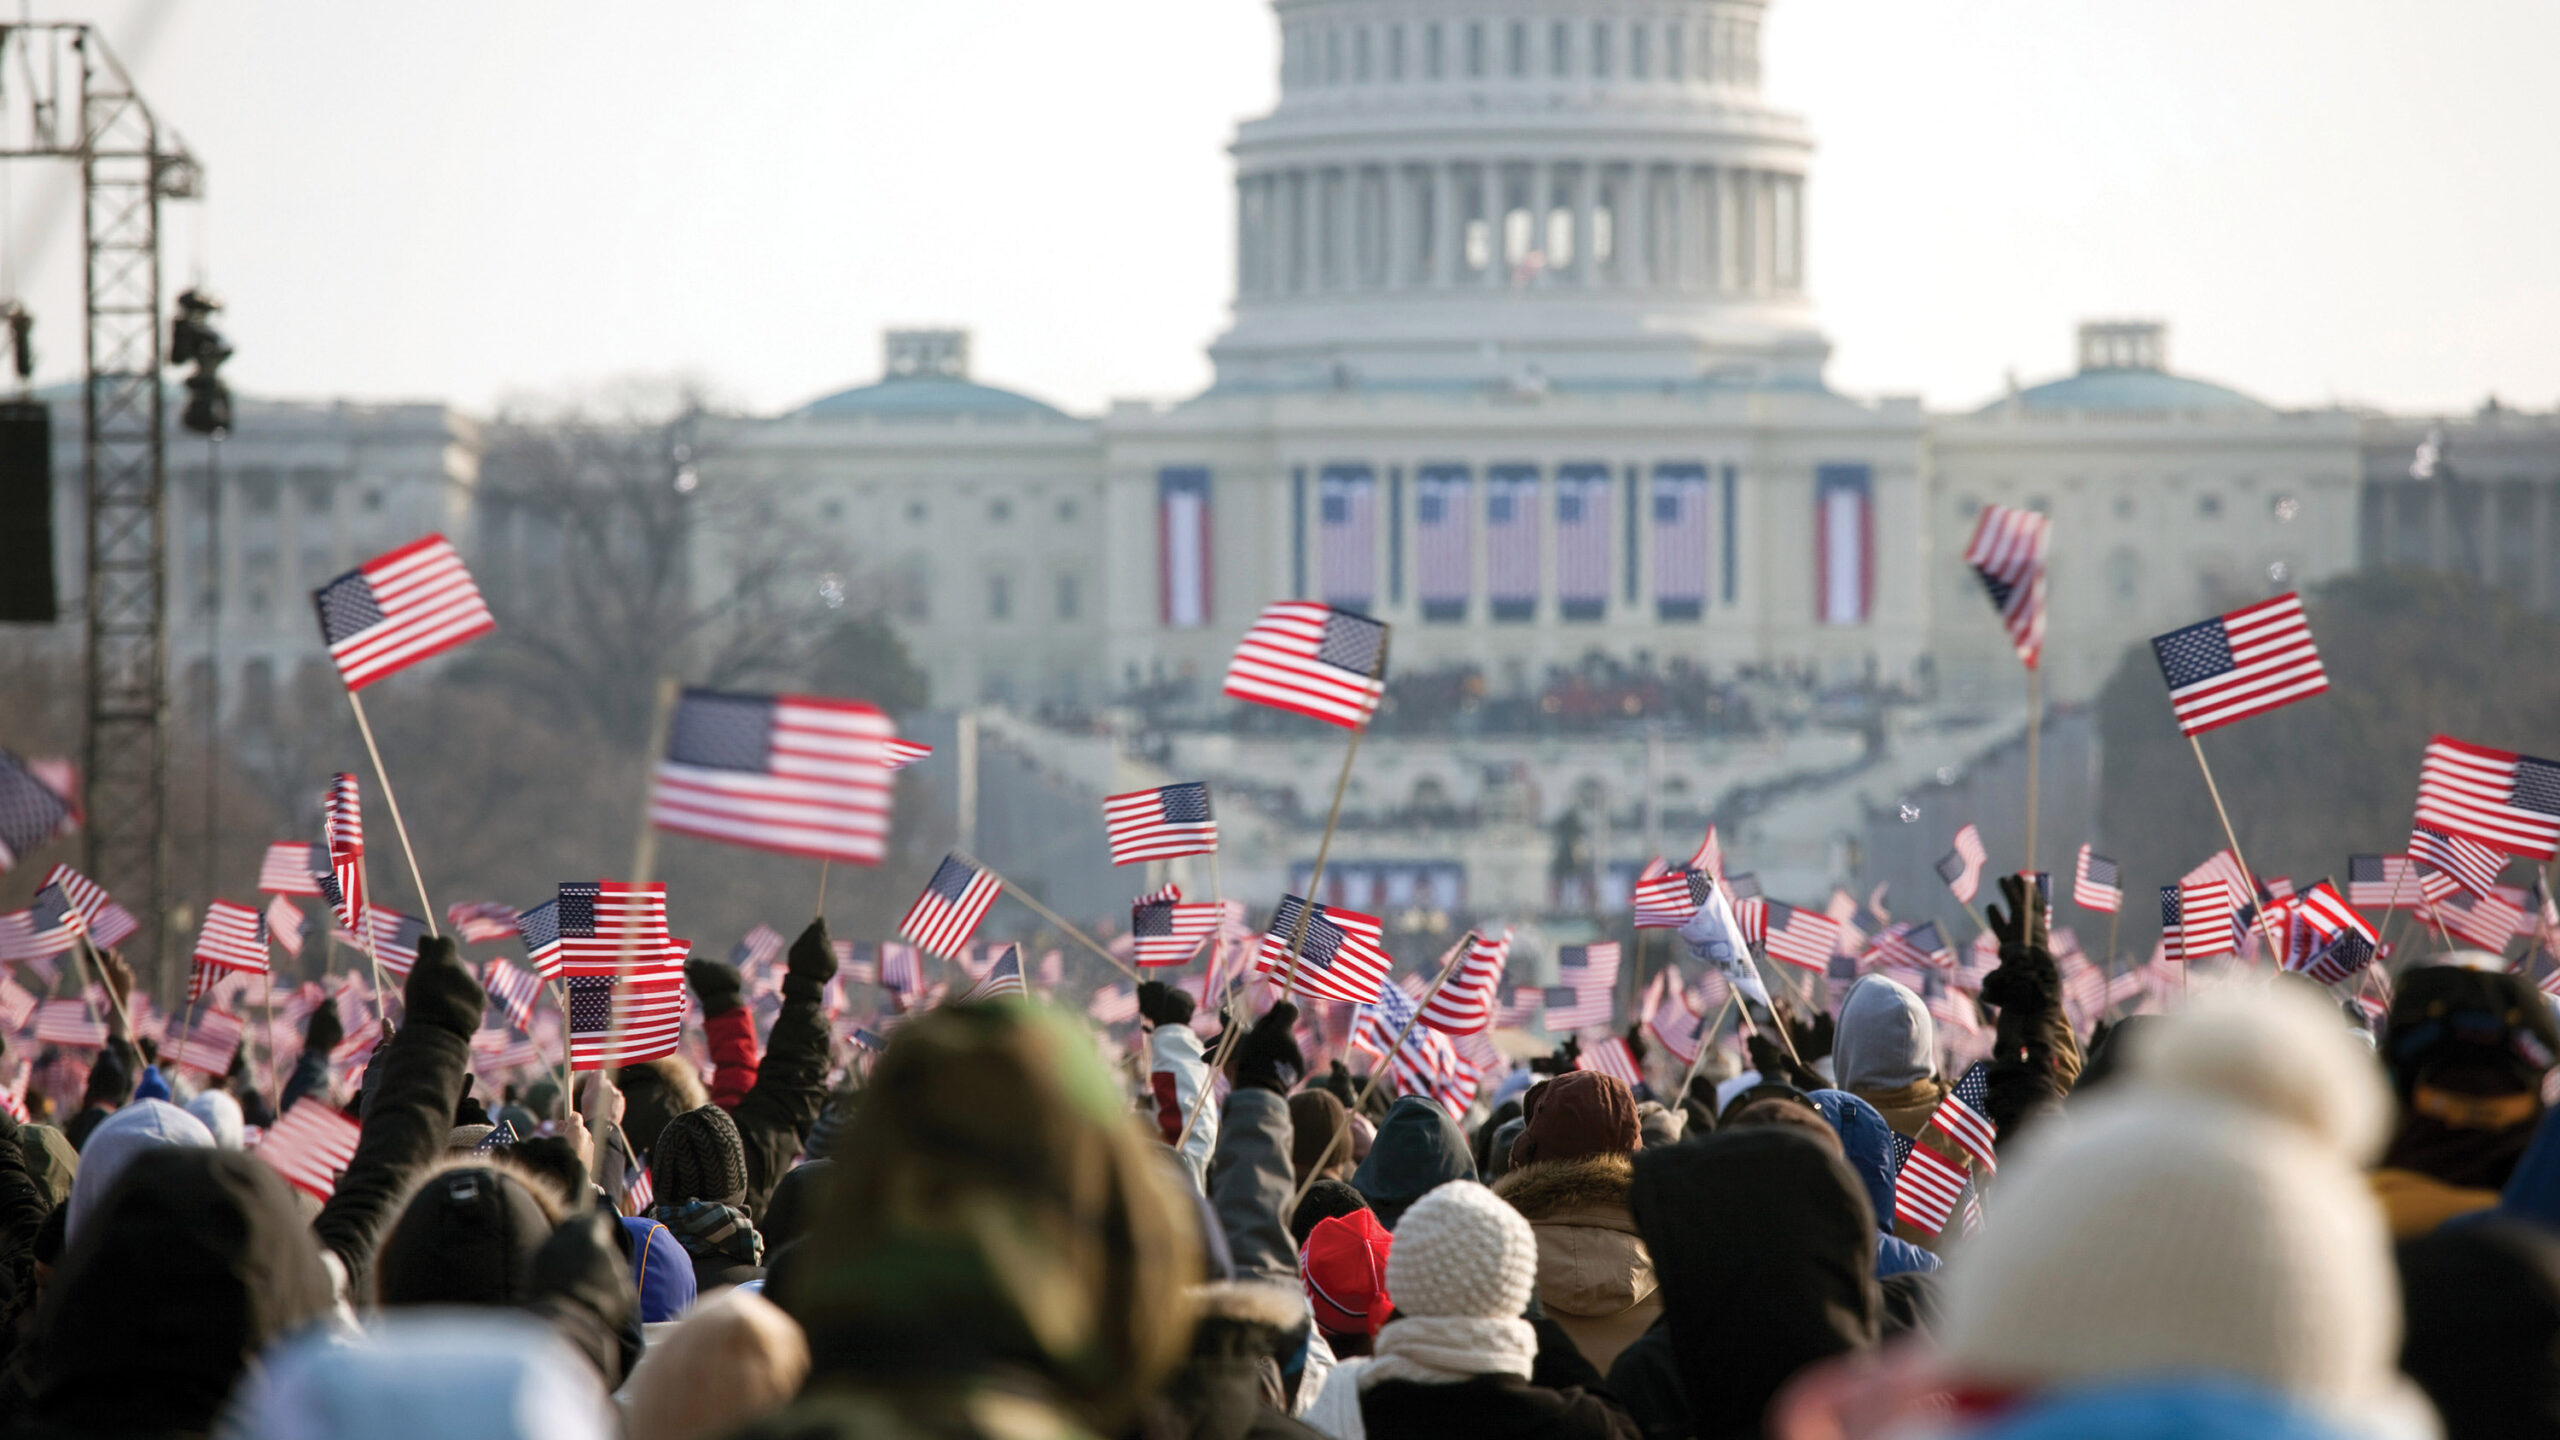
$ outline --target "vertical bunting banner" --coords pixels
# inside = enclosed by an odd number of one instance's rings
[[[1874,548],[1871,469],[1864,464],[1823,465],[1817,470],[1816,563],[1818,621],[1829,626],[1864,624],[1872,610]]]
[[[1596,621],[1605,618],[1609,590],[1612,541],[1609,468],[1605,465],[1584,463],[1559,467],[1556,488],[1557,584],[1561,615],[1567,621]]]
[[[1654,468],[1652,496],[1652,552],[1653,590],[1657,618],[1664,620],[1696,620],[1702,616],[1707,600],[1708,533],[1707,528],[1708,485],[1705,467],[1693,464],[1663,465]]]
[[[1372,609],[1376,600],[1377,500],[1374,470],[1363,465],[1337,465],[1324,468],[1319,482],[1319,578],[1321,597],[1328,605],[1364,610]]]
[[[1465,620],[1472,590],[1473,538],[1470,471],[1464,466],[1422,466],[1417,475],[1415,491],[1415,523],[1418,599],[1425,622],[1449,622]]]
[[[1526,621],[1535,617],[1541,569],[1538,511],[1538,472],[1535,466],[1501,465],[1488,468],[1486,507],[1487,588],[1495,621]]]
[[[1159,508],[1160,622],[1171,629],[1203,628],[1210,622],[1212,589],[1209,472],[1201,468],[1166,468],[1159,473]]]

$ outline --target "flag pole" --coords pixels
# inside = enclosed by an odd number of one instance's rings
[[[828,878],[831,858],[822,856],[819,870],[816,903],[816,913],[819,918],[823,919]]]
[[[658,760],[663,754],[680,683],[674,675],[660,674],[655,685],[650,725],[643,757],[642,798],[628,883],[634,887],[646,886],[653,877],[658,835],[652,822]],[[628,1017],[616,994],[608,994],[607,1034],[597,1070],[600,1077],[609,1060],[618,1059]],[[616,988],[630,975],[635,957],[635,937],[626,923],[621,936],[619,954],[612,979]],[[573,1037],[569,1030],[565,983],[562,988],[564,1072],[574,1074],[569,1064]],[[570,1103],[574,1110],[574,1090],[571,1086]]]
[[[1714,1017],[1698,1033],[1698,1049],[1693,1056],[1671,1103],[1675,1106],[1682,1104],[1725,1017],[1739,1002],[1739,989],[1729,983],[1727,1000]]]
[[[358,887],[365,898],[365,905],[357,916],[358,940],[371,969],[378,1022],[387,1040],[390,1032],[385,996],[388,988],[387,979],[380,962],[371,918],[372,908],[372,891],[362,855],[356,857],[358,873]]]
[[[2267,941],[2270,954],[2281,969],[2283,948],[2280,937],[2275,935],[2263,906],[2258,904],[2258,882],[2242,851],[2214,776],[2202,750],[2199,735],[2190,732],[2188,738],[2235,860],[2240,866],[2252,892],[2242,900],[2257,911],[2256,918],[2261,937]]]
[[[274,1032],[274,1010],[272,996],[272,955],[269,968],[261,973],[263,1025],[268,1053],[269,1080],[276,1087],[272,1105],[281,1114],[281,1090],[283,1082]],[[255,1079],[254,1072],[250,1078],[254,1087]]]
[[[1336,783],[1298,921],[1293,928],[1287,965],[1282,984],[1283,998],[1292,996],[1305,938],[1320,889],[1332,839],[1336,833],[1348,780],[1369,720],[1365,715],[1360,725],[1354,727]],[[1379,621],[1380,629],[1378,650],[1368,677],[1373,683],[1383,678],[1393,626]]]
[[[139,1053],[138,1036],[134,1032],[126,1006],[110,983],[95,950],[91,946],[84,924],[76,938],[79,949],[93,976],[108,999],[110,1009],[129,1040],[135,1041],[137,1054]]]
[[[2026,737],[2025,830],[2025,872],[2032,875],[2036,868],[2039,809],[2040,737],[2043,702],[2042,672],[2039,665],[2027,668],[2028,716]]]
[[[1144,978],[1134,967],[1118,958],[1080,929],[995,871],[983,861],[966,851],[954,849],[953,853],[963,861],[994,877],[1002,889],[1002,893],[1020,902],[1044,920],[1134,980],[1143,982]]]
[[[1465,951],[1477,937],[1475,931],[1469,931],[1441,958],[1439,974],[1420,1000],[1385,1055],[1364,1076],[1362,1087],[1352,1108],[1355,1113],[1363,1107],[1375,1085],[1379,1065],[1391,1065],[1420,1019],[1423,1011],[1440,992],[1459,966]]]
[[[423,913],[423,917],[429,936],[440,936],[435,910],[425,890],[422,877],[399,806],[359,695],[354,689],[348,689],[347,695],[390,811]]]

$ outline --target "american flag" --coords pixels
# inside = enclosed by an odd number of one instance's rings
[[[67,864],[57,863],[47,874],[44,884],[59,886],[67,900],[81,915],[94,946],[115,947],[139,931],[139,922],[97,883]]]
[[[1997,1129],[1987,1114],[1988,1061],[1975,1061],[1931,1113],[1930,1126],[1944,1134],[1985,1170],[1997,1171]]]
[[[263,854],[257,885],[261,892],[278,895],[317,896],[323,893],[316,877],[328,869],[328,853],[325,847],[302,841],[271,842]]]
[[[2486,748],[2440,735],[2429,742],[2422,766],[2416,817],[2419,824],[2478,841],[2501,852],[2546,861],[2560,854],[2560,762]]]
[[[901,995],[912,996],[923,990],[920,955],[915,946],[886,942],[880,946],[879,985]]]
[[[2039,664],[2045,622],[2046,552],[2049,539],[2049,517],[2022,509],[1995,505],[1984,507],[1968,546],[1964,560],[1978,575],[2023,664],[2031,670]]]
[[[1428,466],[1421,469],[1416,478],[1415,519],[1418,598],[1426,621],[1450,621],[1465,618],[1472,592],[1472,503],[1470,474],[1462,467]]]
[[[1606,466],[1562,466],[1555,481],[1557,592],[1562,617],[1568,620],[1595,620],[1605,617],[1611,577],[1610,477]]]
[[[2438,904],[2463,890],[2461,882],[2451,874],[2423,864],[2415,864],[2414,868],[2419,889],[2424,900],[2430,906]]]
[[[2249,876],[2232,851],[2227,847],[2219,850],[2184,876],[2182,880],[2188,882],[2217,880],[2226,886],[2234,898],[2252,894],[2254,889]]]
[[[1544,993],[1544,1024],[1550,1035],[1564,1035],[1608,1024],[1616,1011],[1611,988],[1566,984],[1547,988]]]
[[[36,1042],[78,1048],[101,1048],[108,1042],[108,1028],[103,1020],[92,1019],[88,1001],[76,998],[44,1000],[36,1012],[33,1031]]]
[[[1676,991],[1662,995],[1643,1019],[1646,1032],[1683,1066],[1696,1060],[1703,1036],[1705,1017],[1697,1012]],[[1664,975],[1677,975],[1672,971],[1664,971]]]
[[[1935,922],[1907,923],[1887,927],[1876,939],[1875,952],[1882,963],[1918,969],[1950,970],[1954,963],[1954,954]]]
[[[324,1202],[333,1194],[335,1184],[354,1157],[361,1134],[360,1125],[317,1098],[306,1097],[297,1101],[276,1124],[267,1129],[255,1153],[296,1189]]]
[[[1319,477],[1319,578],[1321,595],[1330,605],[1367,608],[1376,598],[1377,507],[1375,474],[1366,466],[1329,468]]]
[[[1357,1004],[1374,1001],[1393,963],[1382,947],[1383,925],[1377,917],[1318,903],[1311,908],[1300,896],[1288,895],[1283,898],[1258,949],[1256,968],[1267,975],[1284,976],[1291,971],[1291,945],[1298,944],[1295,987],[1320,997]],[[1303,917],[1303,941],[1297,939]]]
[[[1107,1027],[1131,1022],[1138,1018],[1139,1013],[1135,985],[1105,985],[1096,991],[1087,1008],[1089,1016],[1097,1023]]]
[[[182,1044],[176,1049],[175,1064],[182,1069],[192,1069],[210,1076],[219,1076],[228,1072],[239,1049],[245,1026],[244,1018],[219,1009],[209,1009],[187,1026]]]
[[[1988,857],[1977,826],[1968,822],[1954,836],[1954,849],[1936,863],[1936,871],[1961,904],[1970,904],[1978,893],[1980,879]]]
[[[2106,973],[2082,954],[2056,955],[2066,1005],[2084,1027],[2101,1015],[2106,1006],[2108,984]]]
[[[927,758],[933,753],[933,747],[923,742],[891,736],[884,742],[883,763],[891,771],[902,770]]]
[[[955,854],[947,855],[900,923],[900,933],[927,952],[945,958],[956,958],[966,946],[1003,886],[995,874]]]
[[[268,969],[268,938],[263,914],[254,907],[216,899],[208,904],[191,959],[198,968],[227,968],[263,973]]]
[[[2114,859],[2095,853],[2091,845],[2085,843],[2079,848],[2074,877],[2074,900],[2083,909],[2112,914],[2119,910],[2123,896],[2121,866]]]
[[[39,1002],[35,996],[6,974],[0,972],[0,1029],[12,1034],[24,1030],[33,1020]]]
[[[539,977],[502,959],[494,959],[488,963],[484,978],[488,994],[516,1030],[530,1030],[533,1007],[542,983]]]
[[[768,924],[759,922],[733,947],[729,962],[743,970],[756,969],[770,964],[784,952],[785,939]]]
[[[376,909],[370,912],[370,953],[390,975],[404,978],[416,962],[420,941],[428,934],[424,919],[395,911]]]
[[[2447,931],[2492,954],[2500,953],[2529,923],[2528,905],[2521,890],[2500,886],[2483,895],[2454,895],[2437,904],[2434,914]]]
[[[884,760],[894,731],[886,714],[860,702],[787,694],[742,694],[695,688],[683,692],[672,721],[666,754],[656,770],[650,822],[659,828],[774,852],[875,865],[885,856],[893,781]]]
[[[572,975],[564,981],[568,991],[570,1064],[574,1071],[637,1064],[672,1054],[678,1045],[686,1001],[681,964],[662,961],[626,975]]]
[[[2304,948],[2306,961],[2300,968],[2313,979],[2327,985],[2341,982],[2375,957],[2378,938],[2374,931],[2346,902],[2325,879],[2302,894],[2294,912],[2297,922],[2313,938]]]
[[[2178,957],[2190,961],[2237,952],[2238,895],[2224,879],[2205,875],[2182,880],[2177,889]]]
[[[1659,928],[1676,929],[1687,923],[1703,903],[1712,882],[1705,873],[1682,867],[1638,878],[1632,889],[1633,926],[1638,929]]]
[[[1837,923],[1821,912],[1770,901],[1764,944],[1767,957],[1813,971],[1826,971],[1839,940]]]
[[[1216,852],[1218,836],[1205,782],[1184,782],[1108,797],[1103,806],[1112,863],[1118,865]]]
[[[1694,619],[1704,611],[1708,585],[1708,484],[1704,467],[1695,465],[1657,465],[1652,478],[1653,586],[1658,616],[1664,619]]]
[[[1544,1007],[1545,993],[1541,987],[1522,986],[1513,988],[1502,1002],[1494,1021],[1496,1028],[1521,1028],[1540,1018]]]
[[[1540,587],[1541,539],[1538,518],[1539,475],[1533,466],[1502,465],[1490,467],[1487,473],[1486,548],[1488,571],[1488,590],[1493,618],[1499,621],[1527,620],[1534,616]]]
[[[1836,887],[1823,912],[1834,922],[1836,929],[1834,953],[1854,955],[1865,948],[1867,933],[1859,924],[1860,908],[1856,897],[1843,888]]]
[[[609,974],[654,960],[668,948],[664,882],[636,883],[604,880],[591,882],[563,882],[558,885],[550,925],[558,940],[557,971],[568,976]]]
[[[2509,857],[2481,843],[2423,825],[2414,826],[2407,852],[2409,859],[2431,865],[2453,877],[2464,888],[2479,896],[2493,892]]]
[[[1472,1102],[1476,1088],[1475,1071],[1461,1060],[1446,1034],[1415,1023],[1413,999],[1401,986],[1384,986],[1376,1001],[1361,1007],[1348,1041],[1352,1048],[1384,1060],[1399,1093],[1429,1095],[1455,1118],[1463,1115]]]
[[[29,909],[0,913],[0,960],[33,961],[57,956],[73,948],[86,925],[59,886],[48,885],[38,890]]]
[[[1019,946],[1010,944],[995,960],[973,988],[962,997],[962,1003],[976,1002],[1004,998],[1028,998],[1028,989],[1022,969]]]
[[[648,1166],[635,1164],[626,1169],[622,1185],[622,1206],[626,1214],[634,1216],[646,1216],[654,1201],[653,1181]]]
[[[1736,913],[1738,907],[1727,899],[1723,887],[1711,890],[1697,917],[1679,933],[1687,946],[1746,1001],[1757,1004],[1765,1011],[1771,1007],[1770,997],[1748,949],[1749,935]],[[1765,902],[1757,899],[1747,903],[1765,908]]]
[[[482,943],[500,940],[516,935],[518,914],[514,907],[491,901],[456,902],[448,906],[447,918],[463,943]]]
[[[362,881],[364,848],[360,787],[356,775],[342,772],[334,775],[323,799],[324,841],[330,867],[328,876],[314,875],[331,903],[340,924],[351,930],[361,930],[367,902]]]
[[[1610,1035],[1582,1047],[1575,1063],[1577,1069],[1615,1076],[1633,1090],[1645,1084],[1641,1071],[1627,1042],[1620,1036]]]
[[[1579,989],[1613,990],[1618,980],[1621,958],[1621,947],[1614,941],[1562,947],[1557,952],[1560,981]]]
[[[1456,1036],[1484,1032],[1494,1025],[1498,991],[1506,969],[1513,934],[1507,926],[1498,937],[1472,933],[1462,953],[1452,962],[1457,968],[1420,1011],[1422,1024]]]
[[[402,669],[493,631],[496,624],[457,552],[442,535],[430,535],[379,556],[313,592],[324,641],[349,690],[359,690]]]
[[[1928,1234],[1942,1234],[1952,1220],[1969,1178],[1962,1169],[1929,1147],[1909,1144],[1896,1135],[1897,1149],[1908,1151],[1895,1178],[1896,1208],[1895,1219]]]
[[[518,917],[518,934],[525,948],[528,963],[541,978],[548,980],[559,977],[562,942],[559,923],[559,907],[556,898],[523,910]]]
[[[1382,697],[1389,634],[1387,625],[1363,615],[1309,602],[1285,601],[1268,605],[1237,647],[1224,683],[1224,692],[1229,698],[1267,705],[1348,728],[1365,727]]]
[[[270,936],[292,958],[300,958],[305,940],[307,920],[289,898],[279,895],[272,897],[264,913]]]
[[[2297,595],[2289,593],[2159,636],[2152,642],[2182,734],[2192,736],[2323,693],[2329,684]]]
[[[22,856],[73,826],[75,815],[69,802],[31,769],[28,763],[13,753],[0,749],[0,873],[14,867]]]
[[[1133,905],[1131,931],[1135,944],[1135,961],[1141,967],[1186,965],[1205,940],[1219,929],[1224,908],[1213,902],[1182,902],[1179,889],[1169,885],[1162,890],[1139,898]]]
[[[1716,825],[1710,824],[1700,844],[1686,868],[1705,874],[1721,883],[1724,879],[1723,853]]]

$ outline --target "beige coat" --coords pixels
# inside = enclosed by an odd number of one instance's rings
[[[1495,1190],[1532,1224],[1538,1243],[1537,1294],[1543,1310],[1574,1342],[1586,1359],[1604,1376],[1624,1348],[1651,1326],[1662,1310],[1653,1265],[1627,1205],[1632,1174],[1631,1156],[1613,1154],[1531,1164],[1504,1175]]]

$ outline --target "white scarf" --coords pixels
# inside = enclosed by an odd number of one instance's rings
[[[1455,1384],[1486,1374],[1510,1374],[1526,1380],[1532,1372],[1537,1346],[1536,1332],[1526,1320],[1465,1317],[1405,1317],[1390,1322],[1377,1336],[1375,1357],[1340,1360],[1300,1419],[1336,1440],[1366,1440],[1359,1393],[1384,1382],[1401,1381],[1423,1384]]]

